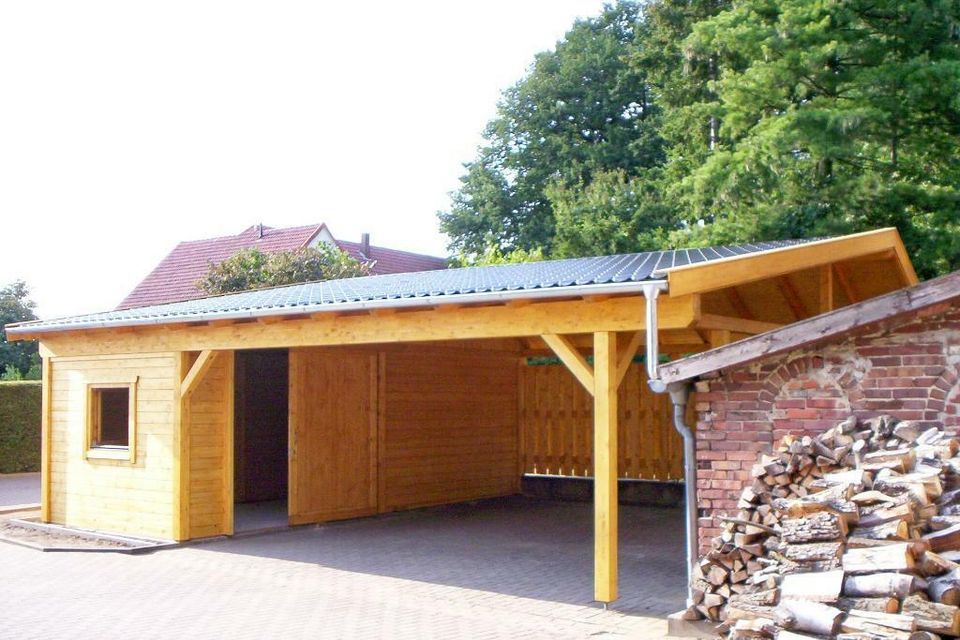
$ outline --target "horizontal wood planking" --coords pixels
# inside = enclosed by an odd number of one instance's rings
[[[382,454],[380,472],[383,476],[380,510],[389,511],[514,493],[517,483],[517,356],[511,353],[483,351],[465,352],[439,348],[429,348],[418,352],[384,354],[382,382],[384,386],[381,425]]]
[[[584,477],[593,474],[593,399],[562,364],[552,365],[528,365],[520,367],[520,382],[522,386],[520,414],[524,445],[523,458],[523,472],[530,473]],[[619,389],[618,473],[621,478],[653,480],[679,480],[683,478],[682,441],[673,428],[669,396],[649,391],[644,366],[632,363]]]
[[[174,358],[172,354],[138,354],[100,359],[54,358],[52,369],[50,433],[51,446],[49,471],[51,520],[66,525],[171,539],[173,501],[171,480],[173,464],[171,415],[173,411]],[[93,383],[127,383],[137,376],[138,395],[148,398],[137,406],[137,461],[86,460],[86,385]]]

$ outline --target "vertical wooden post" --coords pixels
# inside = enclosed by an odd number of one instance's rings
[[[41,407],[41,521],[47,523],[51,522],[51,480],[52,444],[51,438],[52,420],[52,363],[51,358],[45,354],[42,358]]]
[[[179,541],[186,540],[189,536],[189,432],[189,412],[186,406],[186,399],[181,396],[181,385],[190,368],[190,357],[188,352],[178,352],[175,357],[176,360],[174,386],[173,445],[174,460],[173,469],[173,511],[172,534],[173,539]]]
[[[720,329],[715,330],[710,330],[709,333],[710,348],[716,348],[731,343],[733,338],[730,330]]]
[[[825,313],[833,310],[834,291],[833,280],[833,269],[832,265],[825,265],[820,267],[819,280],[819,313]]]
[[[235,471],[234,467],[235,455],[235,363],[235,351],[225,351],[220,355],[224,368],[224,415],[224,448],[222,497],[224,508],[223,513],[222,530],[225,535],[234,535],[234,503]],[[189,499],[189,492],[185,498]]]
[[[606,603],[616,600],[618,576],[618,476],[617,390],[618,386],[617,334],[613,332],[596,332],[594,336],[594,492],[595,514],[595,600]]]

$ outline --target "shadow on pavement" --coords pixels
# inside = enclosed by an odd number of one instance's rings
[[[315,564],[345,571],[358,572],[578,605],[592,602],[593,548],[592,504],[543,500],[517,496],[384,515],[248,537],[209,542],[201,546],[203,550],[264,557]],[[625,614],[664,616],[683,608],[685,599],[684,532],[682,508],[620,506],[620,598],[612,608]]]

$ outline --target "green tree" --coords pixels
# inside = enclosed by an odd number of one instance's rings
[[[452,194],[452,208],[439,214],[442,229],[451,239],[450,249],[464,256],[486,256],[490,247],[502,254],[539,248],[551,255],[557,230],[553,195],[568,203],[570,190],[588,187],[596,177],[609,174],[605,181],[628,180],[663,162],[663,142],[659,134],[659,114],[643,69],[628,61],[628,47],[637,47],[645,29],[639,2],[624,0],[607,6],[599,17],[578,21],[553,50],[539,54],[527,76],[504,93],[496,116],[485,128],[486,143],[468,165],[459,190]],[[635,212],[616,212],[619,222],[628,226]]]
[[[34,310],[36,306],[29,296],[29,289],[25,282],[18,280],[0,290],[0,373],[0,378],[5,379],[38,378],[38,343],[34,341],[24,341],[8,342],[3,328],[7,324],[37,319]]]
[[[306,282],[346,278],[369,275],[370,264],[360,262],[338,248],[321,243],[318,247],[298,250],[264,253],[257,249],[245,249],[217,265],[211,265],[206,276],[197,283],[198,288],[212,295]]]
[[[687,230],[673,235],[673,243],[706,243],[843,233],[885,226],[898,226],[921,274],[928,276],[960,267],[960,159],[956,153],[960,133],[960,5],[954,0],[851,0],[837,3],[814,0],[745,0],[711,18],[698,22],[685,45],[692,55],[704,56],[717,52],[729,61],[714,84],[715,97],[706,96],[687,108],[716,113],[721,123],[717,147],[688,168],[676,193],[687,219]]]

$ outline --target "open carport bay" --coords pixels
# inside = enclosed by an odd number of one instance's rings
[[[142,556],[75,554],[45,554],[8,545],[0,546],[0,562],[8,568],[10,584],[19,585],[0,603],[6,631],[13,637],[127,638],[194,637],[380,638],[541,637],[546,633],[558,638],[617,637],[654,638],[666,635],[665,615],[684,606],[683,516],[680,509],[621,506],[621,599],[605,612],[593,600],[592,588],[582,577],[592,569],[592,505],[516,497],[431,508],[199,544]],[[109,625],[99,612],[109,602]]]

